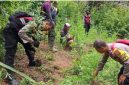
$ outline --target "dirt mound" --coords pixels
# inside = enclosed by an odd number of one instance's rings
[[[55,62],[54,60],[53,64],[58,66],[59,67],[63,69],[63,68],[67,68],[67,67],[71,66],[71,58],[70,58],[68,53],[64,51],[61,51],[54,54],[55,57],[54,58]]]

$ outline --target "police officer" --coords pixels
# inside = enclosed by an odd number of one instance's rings
[[[13,66],[14,62],[14,59],[17,48],[17,46],[18,42],[22,44],[25,50],[27,57],[28,55],[29,64],[27,65],[32,66],[39,66],[42,64],[37,62],[40,62],[34,59],[35,53],[35,48],[33,47],[38,47],[39,45],[39,41],[36,40],[33,35],[35,35],[37,31],[37,30],[48,31],[46,30],[51,30],[53,27],[52,23],[49,21],[45,21],[39,20],[41,21],[36,21],[36,19],[30,15],[26,14],[28,13],[22,12],[18,12],[14,14],[9,17],[9,24],[8,22],[3,32],[3,34],[5,42],[5,64],[10,65],[8,66],[15,67]],[[14,77],[13,76],[11,71],[9,70],[8,69],[8,74],[6,79],[7,79],[9,84],[12,85],[18,85],[18,83]]]

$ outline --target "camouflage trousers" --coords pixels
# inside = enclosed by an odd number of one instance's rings
[[[48,43],[50,48],[54,48],[53,47],[55,43],[55,35],[56,37],[55,29],[53,29],[49,31],[48,36]]]
[[[50,49],[54,47],[55,42],[55,38],[56,34],[55,31],[55,27],[54,25],[53,29],[51,29],[48,33],[48,41],[49,47]],[[47,16],[42,15],[46,18],[44,19],[47,20],[50,18]],[[55,26],[56,24],[56,20],[54,18]]]

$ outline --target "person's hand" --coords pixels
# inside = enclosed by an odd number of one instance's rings
[[[69,40],[68,43],[69,44],[73,43],[73,40]]]
[[[96,76],[98,75],[99,71],[97,68],[93,73],[93,75],[92,73],[93,77],[91,81],[91,85],[94,85],[95,83]]]
[[[55,22],[53,20],[52,23],[53,27],[55,27]]]
[[[99,71],[97,68],[93,73],[93,78],[96,79],[94,78],[98,75]]]
[[[38,48],[40,44],[40,42],[39,41],[35,41],[34,40],[33,45]]]
[[[127,77],[122,74],[119,78],[119,84],[122,85],[124,84],[124,81],[126,78]]]

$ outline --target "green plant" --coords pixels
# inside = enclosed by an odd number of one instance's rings
[[[34,83],[35,83],[37,82],[25,74],[20,72],[17,70],[1,62],[0,61],[0,66],[1,66],[14,72],[25,78],[30,81]]]

